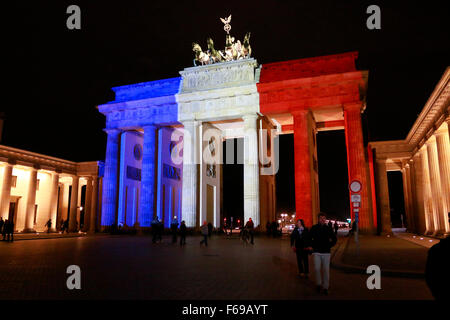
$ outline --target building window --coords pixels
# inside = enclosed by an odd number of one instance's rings
[[[14,188],[16,187],[17,181],[17,176],[14,176],[13,174],[11,182],[11,187]]]
[[[34,225],[36,225],[37,218],[38,206],[39,205],[35,204],[34,211]]]

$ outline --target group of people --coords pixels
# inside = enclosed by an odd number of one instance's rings
[[[180,238],[180,246],[184,246],[186,244],[186,240],[187,228],[184,220],[179,224],[176,215],[170,224],[170,228],[172,235],[172,243],[177,243],[177,237],[179,232]],[[163,222],[159,220],[157,216],[153,220],[151,224],[151,231],[153,236],[152,243],[162,242],[162,236],[164,228]],[[178,231],[178,224],[180,229]]]
[[[278,222],[274,220],[275,221],[270,222],[269,220],[266,225],[266,232],[268,236],[278,237],[282,235],[282,233],[280,229],[279,228],[280,226]]]
[[[330,266],[331,248],[337,243],[337,232],[330,225],[326,223],[326,215],[323,213],[319,213],[318,218],[318,223],[309,230],[305,225],[303,219],[298,219],[296,226],[291,234],[291,245],[292,249],[296,254],[299,273],[299,276],[308,278],[309,274],[309,255],[312,255],[314,262],[315,280],[318,293],[322,292],[326,295],[328,294],[329,284],[329,270]]]
[[[0,216],[0,234],[2,234],[2,240],[5,241],[11,241],[11,243],[14,239],[14,222],[11,220],[7,220],[9,219],[3,220],[2,216],[1,218]]]

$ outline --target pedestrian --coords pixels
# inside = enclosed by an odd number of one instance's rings
[[[290,240],[291,246],[293,250],[296,254],[298,267],[299,272],[298,273],[300,277],[304,277],[308,278],[309,274],[309,256],[311,247],[310,245],[309,230],[305,225],[303,219],[298,219],[295,227],[291,235]]]
[[[331,219],[328,223],[328,225],[332,230],[333,227],[333,223],[332,225]]]
[[[208,228],[207,221],[204,221],[202,226],[201,229],[201,233],[203,237],[203,240],[200,241],[200,247],[204,242],[205,246],[208,246],[207,240],[208,236]]]
[[[65,229],[66,233],[69,233],[69,219],[67,218],[64,222],[64,227],[63,232],[63,234]]]
[[[45,227],[47,227],[47,233],[50,233],[50,228],[51,230],[52,223],[51,219],[50,219],[46,222]]]
[[[184,246],[186,244],[186,240],[187,228],[185,224],[185,220],[181,221],[180,230],[180,246]]]
[[[160,226],[159,225],[159,221],[157,216],[155,216],[155,217],[151,223],[151,232],[153,236],[152,241],[152,243],[156,243],[156,242],[159,237],[159,230]]]
[[[338,226],[337,221],[335,221],[334,226],[335,235],[337,236],[338,231],[339,227],[339,224]]]
[[[267,236],[270,236],[271,234],[271,224],[269,220],[266,225],[266,232]]]
[[[0,234],[4,233],[3,232],[3,228],[5,221],[4,222],[3,217],[0,217]]]
[[[229,235],[232,236],[233,224],[233,217],[231,217],[230,220],[230,226],[229,227],[230,231]]]
[[[213,230],[213,226],[211,222],[209,222],[208,225],[208,237],[211,238],[212,232]]]
[[[248,231],[251,239],[251,243],[253,246],[254,242],[254,224],[251,218],[250,217],[245,226],[245,227]]]
[[[351,228],[348,234],[348,236],[352,236],[356,231],[357,223],[356,221],[353,221],[352,225],[351,223]]]
[[[323,213],[319,213],[318,218],[318,223],[311,228],[310,235],[313,253],[312,253],[314,264],[317,290],[319,293],[323,290],[323,294],[327,295],[329,286],[329,276],[330,256],[331,248],[337,243],[337,239],[333,231],[326,223],[326,215]]]
[[[6,237],[9,225],[9,221],[10,220],[6,219],[3,226],[2,233],[2,240],[5,241],[6,239]]]
[[[10,220],[8,224],[7,237],[7,241],[9,241],[13,242],[14,240],[14,223],[11,219],[11,222]]]
[[[178,221],[176,216],[174,216],[174,218],[171,223],[172,242],[173,243],[177,243],[177,235],[178,225]]]
[[[425,274],[426,282],[434,298],[439,301],[450,301],[450,295],[449,291],[450,285],[450,275],[449,277],[450,263],[449,255],[450,249],[450,235],[445,238],[440,240],[440,242],[434,245],[429,249],[427,258]],[[450,224],[450,212],[448,212],[448,220]]]
[[[273,222],[272,220],[271,227],[271,233],[274,238],[275,238],[276,234],[275,228],[276,230],[276,224],[275,219]]]

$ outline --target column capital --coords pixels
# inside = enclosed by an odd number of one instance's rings
[[[448,135],[449,127],[449,126],[448,124],[446,129],[446,125],[445,123],[441,123],[443,124],[434,132],[434,136]]]
[[[343,104],[343,110],[346,111],[358,111],[360,112],[363,107],[363,106],[362,102],[352,102],[354,103],[349,103]]]
[[[436,138],[435,135],[431,135],[427,140],[425,143],[427,146],[431,145],[436,142]]]
[[[109,135],[117,135],[121,133],[122,131],[122,130],[114,128],[104,128],[103,131]]]
[[[180,122],[186,127],[187,126],[197,126],[201,124],[201,121],[196,120],[192,119],[193,120],[185,120]]]
[[[291,113],[293,117],[302,116],[303,116],[307,115],[310,111],[310,109],[306,108],[308,109],[301,109],[291,110],[291,112],[289,113]]]
[[[258,119],[259,116],[256,114],[246,114],[242,116],[242,119],[245,121],[249,121]]]

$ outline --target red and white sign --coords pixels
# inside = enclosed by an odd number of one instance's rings
[[[350,187],[351,192],[355,193],[359,193],[360,192],[362,188],[362,183],[357,180],[353,180],[350,184],[349,189]]]

